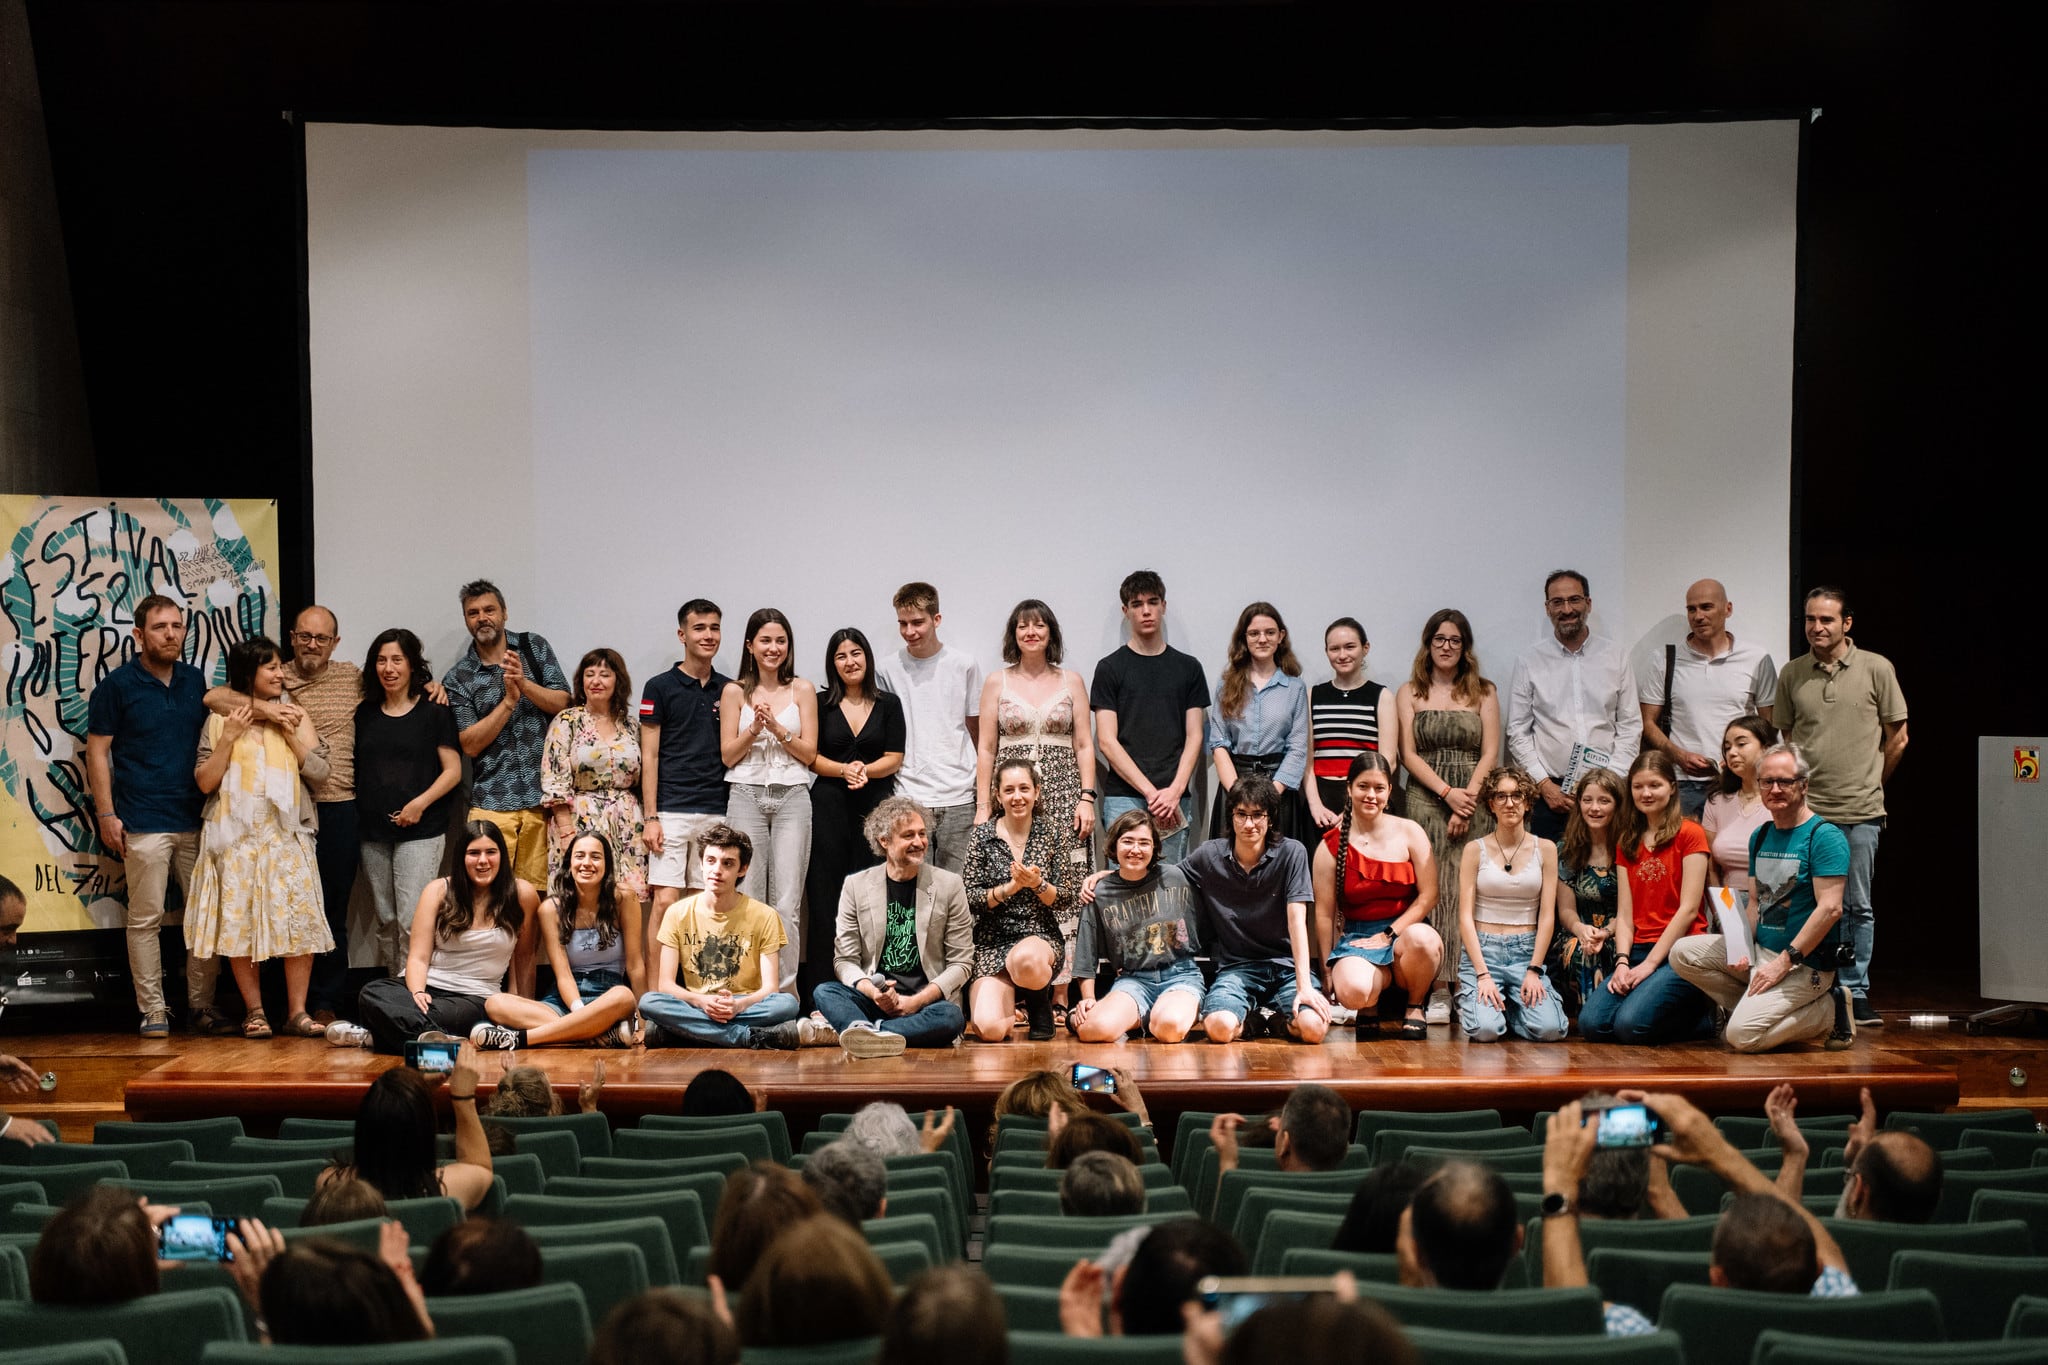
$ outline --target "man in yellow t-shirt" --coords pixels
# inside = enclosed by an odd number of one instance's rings
[[[737,888],[754,852],[748,835],[721,822],[703,834],[703,890],[669,906],[658,934],[659,964],[656,988],[643,995],[638,1006],[648,1025],[646,1045],[748,1047],[794,1050],[813,1032],[797,1021],[797,998],[779,991],[779,954],[786,941],[781,919],[773,909],[740,893]]]

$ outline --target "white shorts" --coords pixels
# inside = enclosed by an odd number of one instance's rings
[[[663,852],[651,857],[648,873],[650,887],[702,888],[703,835],[716,826],[727,822],[724,814],[684,814],[663,812],[656,815],[663,833]]]

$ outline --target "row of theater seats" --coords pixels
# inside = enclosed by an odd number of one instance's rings
[[[1205,1114],[1183,1114],[1168,1165],[1149,1130],[1138,1127],[1149,1211],[1133,1218],[1066,1218],[1058,1215],[1058,1173],[1044,1170],[1044,1120],[1005,1118],[991,1160],[982,1265],[1002,1296],[1023,1360],[1178,1359],[1178,1343],[1065,1341],[1058,1332],[1058,1284],[1070,1267],[1129,1226],[1199,1213],[1230,1229],[1252,1255],[1255,1273],[1322,1274],[1351,1269],[1368,1293],[1412,1329],[1430,1365],[1521,1359],[1512,1343],[1542,1342],[1545,1356],[1703,1365],[1797,1365],[1813,1351],[1881,1363],[1870,1341],[1914,1344],[1916,1362],[1967,1357],[1973,1365],[2047,1357],[2048,1271],[2048,1170],[2014,1162],[2048,1150],[2027,1110],[1971,1115],[1893,1115],[1887,1126],[1916,1129],[1937,1145],[1968,1192],[1953,1221],[1921,1227],[1830,1222],[1867,1294],[1852,1315],[1829,1302],[1706,1288],[1708,1248],[1721,1191],[1705,1187],[1684,1196],[1700,1216],[1665,1222],[1584,1224],[1592,1290],[1540,1290],[1539,1174],[1532,1167],[1547,1116],[1528,1129],[1504,1124],[1496,1111],[1437,1114],[1364,1112],[1341,1168],[1311,1175],[1277,1171],[1270,1152],[1245,1148],[1239,1169],[1219,1175]],[[593,1321],[650,1285],[699,1286],[726,1174],[752,1159],[798,1164],[845,1128],[850,1115],[827,1116],[793,1153],[784,1117],[773,1113],[714,1119],[656,1117],[615,1133],[600,1114],[507,1121],[520,1151],[498,1161],[498,1188],[483,1209],[521,1221],[541,1244],[547,1282],[538,1290],[436,1304],[445,1337],[471,1322],[505,1336],[519,1365],[580,1361]],[[56,1203],[98,1179],[115,1180],[159,1202],[266,1219],[292,1235],[314,1172],[350,1137],[348,1122],[289,1119],[276,1139],[251,1139],[229,1118],[182,1124],[100,1124],[93,1144],[0,1145],[22,1165],[0,1168],[0,1301],[25,1299],[25,1254]],[[1529,1209],[1528,1248],[1499,1293],[1402,1290],[1392,1258],[1327,1250],[1363,1170],[1396,1157],[1429,1165],[1460,1156],[1497,1165]],[[889,1159],[889,1213],[863,1229],[896,1282],[967,1253],[976,1209],[966,1137],[959,1128],[940,1152]],[[248,1331],[239,1302],[215,1267],[168,1275],[170,1294],[120,1310],[131,1360],[228,1359]],[[1845,1118],[1803,1122],[1815,1153],[1807,1197],[1833,1207]],[[1662,1332],[1631,1343],[1598,1338],[1603,1298],[1655,1311]],[[417,1254],[462,1213],[452,1199],[396,1202]],[[0,1341],[59,1337],[63,1312],[0,1302]],[[1778,1160],[1761,1120],[1721,1119],[1722,1128],[1767,1168]],[[376,1222],[316,1230],[374,1247]],[[488,1343],[443,1343],[444,1349],[488,1350]],[[109,1330],[98,1314],[78,1331]]]

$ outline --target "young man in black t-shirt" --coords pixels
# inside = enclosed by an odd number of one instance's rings
[[[649,877],[652,899],[647,946],[650,980],[660,952],[653,930],[686,890],[702,887],[703,834],[724,821],[727,797],[725,767],[720,753],[719,700],[729,680],[712,666],[721,642],[722,612],[710,600],[693,599],[680,607],[678,635],[686,654],[674,667],[650,678],[645,684],[639,711],[644,822],[642,839],[650,854]]]
[[[1165,644],[1166,599],[1163,581],[1156,572],[1141,569],[1125,577],[1118,591],[1130,633],[1127,644],[1097,663],[1089,697],[1096,721],[1096,744],[1105,763],[1097,772],[1102,788],[1101,815],[1106,824],[1131,809],[1147,808],[1162,831],[1161,861],[1177,862],[1185,857],[1193,803],[1187,791],[1202,755],[1205,711],[1211,698],[1201,665],[1191,656]]]

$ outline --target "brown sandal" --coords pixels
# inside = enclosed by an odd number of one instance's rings
[[[326,1030],[307,1011],[300,1011],[292,1016],[284,1026],[283,1033],[288,1036],[305,1037],[324,1037]]]
[[[244,1039],[270,1039],[273,1035],[273,1031],[267,1020],[265,1013],[261,1008],[248,1010],[242,1023],[241,1032]]]

